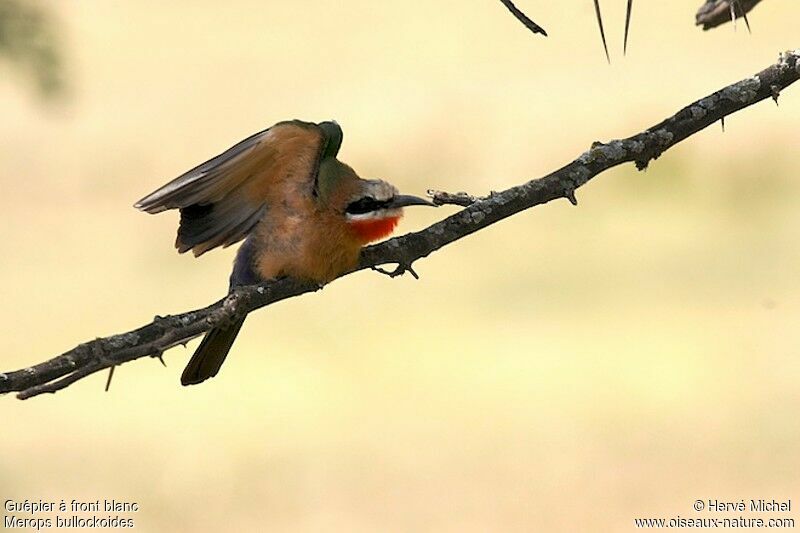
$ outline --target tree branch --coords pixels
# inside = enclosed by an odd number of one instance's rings
[[[747,23],[747,13],[753,9],[761,0],[706,0],[705,4],[700,7],[696,14],[696,25],[702,25],[704,30],[708,30],[728,22],[733,21],[737,18],[743,17]]]
[[[778,62],[753,76],[728,86],[687,106],[671,117],[642,132],[625,139],[595,144],[571,163],[543,177],[482,198],[475,198],[465,194],[431,193],[441,203],[454,203],[468,207],[418,232],[410,233],[364,249],[360,264],[354,271],[394,263],[398,266],[391,276],[413,271],[412,264],[446,245],[529,208],[560,198],[565,198],[576,204],[574,192],[597,174],[627,162],[633,162],[641,170],[668,149],[726,116],[768,98],[776,98],[780,91],[800,79],[800,48],[780,55]],[[25,369],[0,374],[0,393],[19,392],[18,398],[22,399],[62,389],[95,372],[143,357],[160,357],[165,350],[188,341],[215,326],[229,322],[254,310],[288,298],[320,289],[317,284],[284,278],[237,289],[223,299],[207,307],[173,316],[157,317],[151,323],[130,332],[89,341],[57,357]]]

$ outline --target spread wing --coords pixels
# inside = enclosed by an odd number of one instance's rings
[[[289,190],[313,193],[320,157],[333,145],[339,146],[330,134],[338,132],[341,143],[341,131],[335,123],[324,123],[320,125],[298,121],[279,123],[240,142],[223,153],[185,173],[137,202],[134,207],[153,214],[172,209],[180,209],[181,217],[176,246],[181,254],[191,249],[196,257],[216,247],[230,245],[244,238],[263,216],[271,203]]]

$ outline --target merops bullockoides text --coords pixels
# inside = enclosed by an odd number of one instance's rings
[[[324,284],[357,265],[361,248],[368,243],[389,235],[398,223],[405,205],[434,205],[419,197],[399,194],[396,188],[385,181],[361,179],[352,168],[336,159],[344,135],[336,122],[311,123],[294,120],[279,123],[240,142],[221,154],[185,173],[137,202],[134,207],[153,214],[172,209],[180,209],[180,222],[175,246],[181,254],[190,250],[197,256],[217,247],[225,247],[245,239],[237,253],[230,281],[231,288],[285,276]],[[243,317],[230,325],[216,327],[207,332],[182,374],[182,385],[196,384],[216,375],[244,321]]]

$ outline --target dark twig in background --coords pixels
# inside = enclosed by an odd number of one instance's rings
[[[736,18],[743,17],[749,30],[749,22],[746,15],[762,0],[707,0],[699,9],[696,14],[696,25],[702,25],[704,30],[708,30],[728,22],[735,21]]]
[[[753,76],[728,86],[687,106],[671,117],[642,132],[625,139],[595,144],[571,163],[543,177],[482,198],[475,198],[465,194],[432,193],[439,203],[454,203],[468,207],[418,232],[407,234],[364,249],[358,270],[389,264],[398,265],[391,275],[413,272],[412,264],[446,245],[529,208],[560,198],[576,203],[574,191],[599,173],[628,162],[633,162],[641,170],[668,149],[726,116],[777,94],[800,78],[800,49],[781,54],[778,62]],[[59,390],[92,373],[143,357],[160,358],[162,353],[173,346],[184,343],[217,325],[228,323],[249,312],[281,300],[321,289],[317,284],[283,278],[258,285],[238,288],[223,299],[207,307],[173,316],[156,317],[153,322],[130,332],[90,341],[52,359],[25,369],[0,374],[0,393],[17,392],[21,399]]]
[[[696,13],[696,25],[702,25],[705,31],[730,21],[735,24],[737,18],[743,18],[747,28],[750,32],[750,25],[747,15],[761,0],[707,0]],[[547,33],[509,0],[500,0],[518,20],[534,33],[540,33],[546,36]],[[607,60],[610,64],[610,57],[599,0],[593,0],[594,8],[603,47]],[[630,30],[630,25],[632,13],[633,0],[627,0],[623,46],[623,54],[627,54],[627,47]]]
[[[511,0],[500,0],[513,15],[528,29],[535,34],[540,34],[547,36],[546,31],[540,26],[532,20],[523,12],[514,5]]]

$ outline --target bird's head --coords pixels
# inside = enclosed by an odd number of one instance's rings
[[[332,210],[338,220],[343,220],[350,234],[358,244],[363,245],[386,237],[393,231],[403,214],[403,206],[422,205],[435,206],[435,204],[415,196],[399,194],[397,188],[382,180],[360,178],[352,168],[337,159],[343,136],[342,130],[334,120],[318,124],[324,135],[325,141],[320,155],[318,171],[315,182],[315,197],[326,210]]]
[[[328,158],[321,162],[318,181],[320,200],[342,218],[355,239],[363,245],[383,238],[392,233],[403,214],[403,207],[415,205],[435,206],[431,202],[416,196],[399,194],[397,188],[385,181],[374,179],[362,179],[348,166],[333,158]]]
[[[348,226],[358,238],[365,244],[386,237],[393,231],[403,214],[403,206],[422,205],[434,206],[431,202],[416,196],[399,194],[397,188],[383,180],[359,180],[361,186],[359,191],[350,197],[344,211],[345,219]]]

